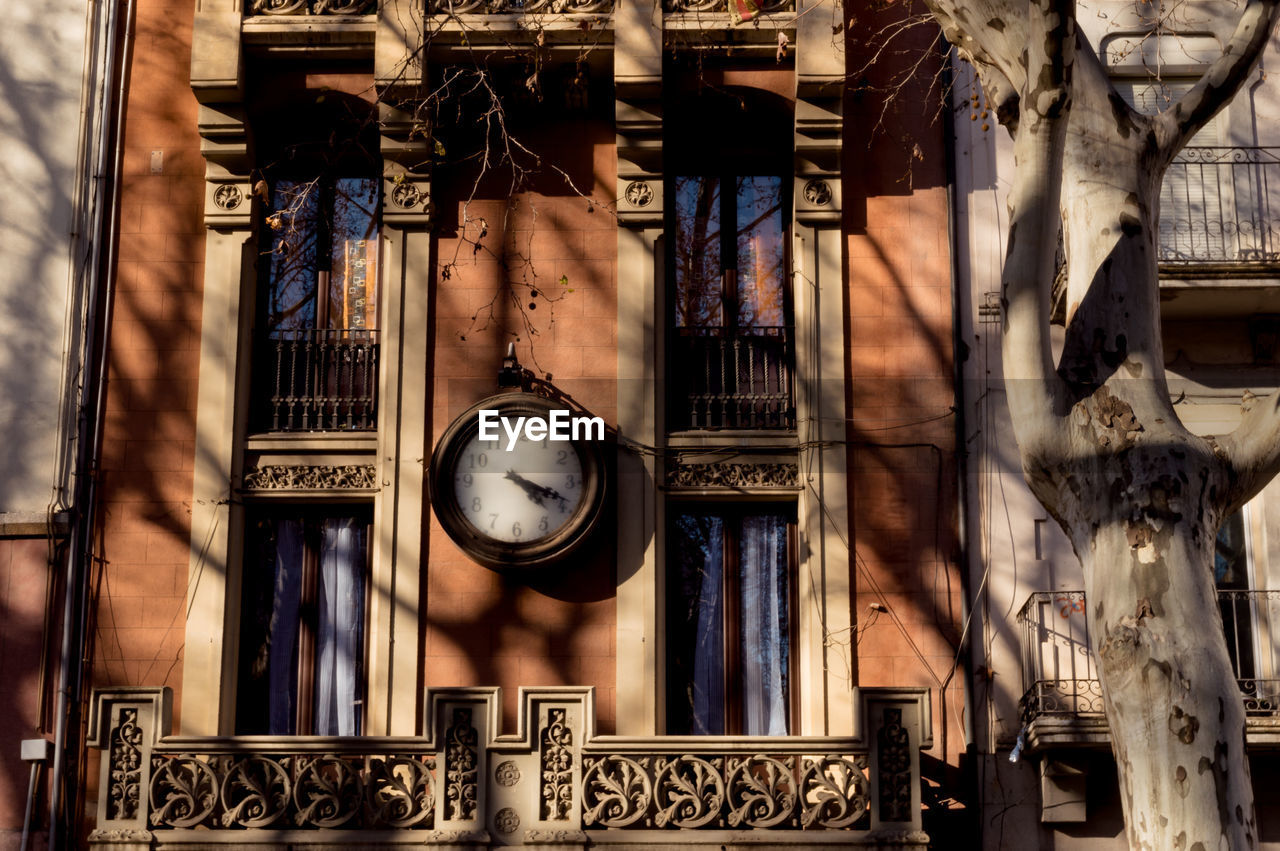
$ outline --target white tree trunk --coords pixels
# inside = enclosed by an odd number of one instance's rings
[[[1220,523],[1280,470],[1280,400],[1249,409],[1239,430],[1221,438],[1199,438],[1183,428],[1171,404],[1163,367],[1156,246],[1159,188],[1165,168],[1189,137],[1231,98],[1255,63],[1280,11],[1280,0],[1247,0],[1233,37],[1193,89],[1158,116],[1138,115],[1114,90],[1092,46],[1075,32],[1073,0],[925,0],[952,44],[973,63],[1001,120],[1014,136],[1015,163],[1002,291],[1005,384],[1026,480],[1068,535],[1084,568],[1089,624],[1116,759],[1129,844],[1136,851],[1256,849],[1254,806],[1244,742],[1244,708],[1226,647],[1213,579],[1214,546]],[[1048,328],[1059,219],[1062,223],[1067,270],[1067,331],[1064,351],[1056,366],[1051,360]]]

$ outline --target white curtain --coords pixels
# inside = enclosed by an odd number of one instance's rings
[[[743,734],[783,736],[788,734],[788,654],[787,534],[785,517],[772,515],[749,515],[742,518],[740,545],[741,691],[743,711]]]
[[[315,685],[315,735],[358,735],[361,725],[360,698],[362,633],[364,617],[365,527],[353,518],[333,518],[325,521],[320,553]]]
[[[297,520],[282,520],[277,523],[272,608],[266,634],[268,653],[268,733],[286,735],[295,733],[296,670],[304,544],[303,539],[303,524]]]

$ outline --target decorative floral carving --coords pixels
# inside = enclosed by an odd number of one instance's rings
[[[769,828],[781,824],[792,816],[797,799],[795,778],[793,766],[770,757],[758,755],[745,759],[730,759],[728,763],[727,781],[729,814],[727,820],[731,827]]]
[[[267,465],[249,470],[244,477],[244,488],[256,490],[302,490],[325,489],[364,490],[376,488],[375,466],[371,465],[309,466],[304,465]]]
[[[495,781],[500,785],[506,787],[514,786],[521,778],[521,773],[517,764],[513,761],[508,760],[503,762],[496,767],[495,772]]]
[[[391,192],[392,201],[397,206],[403,209],[410,209],[420,206],[423,202],[424,196],[421,190],[417,185],[405,182],[397,184]]]
[[[587,836],[583,831],[577,830],[562,829],[558,830],[532,829],[525,831],[524,844],[566,844],[570,843],[583,844],[587,843]]]
[[[567,723],[567,711],[562,708],[549,710],[548,724],[541,733],[542,803],[542,820],[567,820],[573,804],[573,734]]]
[[[902,708],[886,707],[883,712],[882,726],[877,735],[878,759],[878,782],[881,821],[909,821],[911,817],[911,765],[909,733],[902,724]]]
[[[653,799],[652,784],[648,775],[649,759],[644,757],[635,760],[619,755],[609,755],[605,757],[584,759],[583,790],[583,824],[610,828],[620,828],[630,826],[644,817]]]
[[[667,485],[673,487],[730,487],[735,488],[758,487],[796,487],[799,483],[798,465],[794,463],[696,463],[692,464],[672,464],[667,471]]]
[[[633,181],[627,185],[624,191],[624,197],[628,204],[634,207],[641,208],[649,206],[654,201],[654,193],[652,188],[647,182],[639,181]]]
[[[349,15],[372,14],[375,6],[374,0],[255,0],[250,13],[257,15],[301,15],[312,14]]]
[[[494,824],[496,829],[503,833],[512,833],[518,829],[520,824],[520,819],[518,813],[512,808],[506,807],[499,810],[494,817]]]
[[[103,829],[99,828],[93,830],[88,837],[91,844],[138,843],[150,844],[154,835],[149,831],[144,829],[131,829],[119,828]]]
[[[730,7],[728,0],[664,0],[664,9],[669,12],[717,12],[724,13],[729,11]],[[794,0],[765,0],[759,4],[760,9],[758,14],[764,14],[794,10]]]
[[[388,757],[371,761],[366,782],[366,805],[370,824],[395,828],[406,828],[425,823],[431,818],[435,804],[435,782],[432,772],[433,762],[401,757]]]
[[[202,824],[213,813],[218,801],[218,778],[210,766],[197,758],[187,755],[175,757],[156,757],[153,761],[153,768],[149,792],[151,824],[158,827],[188,828]]]
[[[231,210],[235,209],[241,205],[244,199],[242,191],[236,186],[232,184],[222,184],[213,192],[213,200],[216,206],[224,210]]]
[[[289,807],[292,786],[288,771],[283,763],[288,763],[288,758],[278,761],[266,757],[252,756],[234,762],[223,778],[220,793],[223,808],[222,823],[228,827],[235,826],[249,828],[265,827],[281,819]]]
[[[655,793],[655,805],[658,809],[654,816],[654,824],[658,827],[671,826],[688,829],[703,827],[717,818],[725,801],[725,786],[720,774],[722,760],[716,757],[710,761],[694,756],[687,755],[671,759],[659,759],[656,764]]]
[[[483,14],[531,14],[536,13],[571,14],[610,13],[613,8],[613,0],[523,0],[451,0],[428,0],[428,9],[431,14],[442,15]]]
[[[300,826],[312,826],[322,828],[332,828],[344,825],[360,813],[363,799],[363,789],[358,770],[348,761],[332,756],[310,757],[299,758],[293,796],[295,806],[294,821]]]
[[[800,785],[804,807],[801,817],[801,827],[808,828],[842,829],[850,827],[869,817],[869,802],[867,792],[866,772],[867,764],[865,756],[856,755],[851,757],[829,756],[815,760],[805,760]]]
[[[471,723],[472,711],[468,708],[454,708],[453,721],[446,733],[446,820],[463,820],[476,818],[477,806],[478,753],[477,749],[478,733]]]
[[[138,708],[128,707],[120,709],[116,725],[111,731],[108,757],[110,761],[110,785],[107,804],[107,819],[112,820],[129,820],[138,818],[142,765],[142,730],[138,725]]]
[[[806,202],[814,206],[822,207],[831,203],[833,194],[830,184],[826,180],[814,179],[807,182],[803,188],[803,192]]]

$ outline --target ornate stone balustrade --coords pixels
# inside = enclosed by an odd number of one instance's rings
[[[427,0],[429,13],[435,15],[519,14],[610,14],[614,6],[613,0]]]
[[[867,690],[859,695],[864,734],[858,737],[596,737],[591,692],[582,688],[522,689],[516,734],[498,734],[499,693],[493,688],[431,691],[424,734],[416,737],[185,737],[168,735],[169,699],[167,689],[128,689],[97,692],[89,744],[103,750],[99,806],[91,843],[94,847],[170,848],[225,844],[337,846],[344,843],[447,845],[456,848],[653,846],[709,842],[716,847],[745,845],[924,847],[928,840],[920,830],[919,751],[929,728],[927,692]]]
[[[269,16],[302,15],[318,15],[347,16],[372,14],[376,12],[377,3],[373,0],[253,0],[247,14]]]

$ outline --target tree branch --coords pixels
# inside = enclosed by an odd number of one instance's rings
[[[1026,42],[1027,9],[1021,5],[984,2],[957,2],[953,0],[924,0],[947,39],[961,57],[974,67],[990,102],[995,108],[998,120],[1014,134],[1017,128],[1019,93],[1026,85],[1027,70],[1016,60]]]
[[[1192,88],[1157,118],[1157,129],[1161,155],[1167,162],[1231,99],[1252,70],[1268,40],[1280,10],[1280,0],[1248,0],[1235,29],[1221,56],[1215,60]]]
[[[1244,414],[1240,425],[1229,434],[1213,441],[1216,453],[1226,464],[1232,489],[1228,513],[1239,508],[1280,472],[1280,390],[1265,398],[1255,398],[1247,393],[1244,405]]]
[[[1010,222],[1002,283],[1003,331],[1003,357],[1006,391],[1018,441],[1025,457],[1040,454],[1058,441],[1064,422],[1055,400],[1066,399],[1066,386],[1053,366],[1049,334],[1052,284],[1056,267],[1064,146],[1071,105],[1071,78],[1076,46],[1074,0],[1047,0],[1037,11],[1034,2],[1026,12],[1025,85],[1021,93],[1019,129],[1014,139],[1015,175],[1009,198]]]

